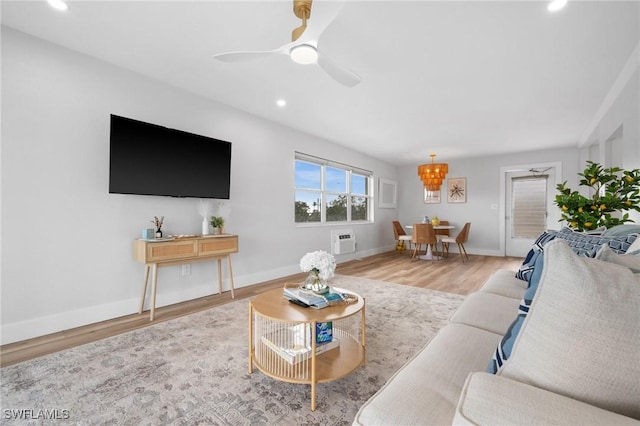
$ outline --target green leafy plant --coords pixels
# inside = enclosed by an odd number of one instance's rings
[[[584,172],[577,174],[582,177],[579,184],[592,189],[593,193],[590,199],[567,187],[567,182],[557,185],[558,194],[555,198],[555,203],[561,210],[561,221],[566,221],[569,226],[578,231],[587,231],[602,227],[609,228],[629,222],[634,222],[629,217],[628,213],[620,214],[629,210],[640,211],[640,168],[628,171],[618,167],[606,168],[594,162],[587,161],[588,165]]]
[[[211,218],[210,223],[213,228],[222,228],[224,225],[224,218],[220,216],[211,216]]]

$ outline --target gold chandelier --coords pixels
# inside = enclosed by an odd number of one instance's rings
[[[425,188],[430,191],[439,191],[448,171],[448,163],[435,163],[434,160],[437,154],[430,154],[431,159],[431,163],[418,166],[418,173]]]

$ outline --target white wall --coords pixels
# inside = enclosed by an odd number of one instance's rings
[[[606,96],[581,142],[581,167],[586,165],[586,161],[590,160],[602,164],[606,167],[616,166],[625,169],[633,169],[640,168],[640,39]],[[630,211],[628,216],[637,223],[640,223],[640,212]]]
[[[250,115],[97,60],[2,27],[2,222],[1,315],[3,344],[136,312],[144,267],[132,259],[132,243],[155,215],[165,215],[165,234],[200,233],[201,219],[196,208],[199,200],[108,194],[109,117],[112,113],[233,142],[230,213],[224,230],[240,235],[240,252],[233,256],[235,286],[239,287],[299,272],[299,260],[306,252],[319,249],[330,250],[330,232],[335,226],[297,228],[293,222],[294,150],[373,170],[376,177],[396,179],[397,167],[338,145],[270,123]],[[215,263],[193,263],[190,276],[181,276],[180,267],[162,268],[159,273],[158,307],[208,294],[215,290]],[[358,251],[355,255],[337,256],[338,262],[391,249],[393,242],[389,222],[397,217],[397,209],[375,209],[375,223],[348,226],[355,229]],[[167,153],[167,167],[171,167],[171,153]]]
[[[446,197],[446,179],[443,188],[440,204],[425,204],[423,200],[423,186],[417,174],[417,165],[402,168],[399,172],[401,184],[400,197],[400,221],[405,224],[420,222],[425,215],[432,217],[437,215],[440,219],[447,220],[456,226],[453,235],[462,228],[465,222],[471,222],[471,229],[468,242],[465,247],[469,253],[499,256],[504,255],[504,245],[501,245],[500,228],[500,169],[505,167],[554,162],[562,162],[563,181],[567,180],[569,185],[577,185],[577,179],[579,152],[577,148],[557,149],[559,150],[534,151],[523,153],[451,160],[446,162],[450,165],[447,178],[462,177],[467,178],[467,203],[448,203]]]

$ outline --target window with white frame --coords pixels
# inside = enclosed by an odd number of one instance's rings
[[[295,223],[302,223],[366,222],[372,220],[372,188],[373,172],[324,159],[296,152],[295,159]]]

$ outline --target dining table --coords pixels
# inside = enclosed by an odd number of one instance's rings
[[[419,259],[426,260],[439,260],[442,258],[439,256],[433,255],[432,248],[431,250],[431,245],[427,245],[427,251],[425,255],[419,256],[418,257]],[[450,230],[455,229],[455,226],[451,225],[433,225],[434,230]],[[413,225],[405,225],[405,228],[409,229],[413,229]]]

